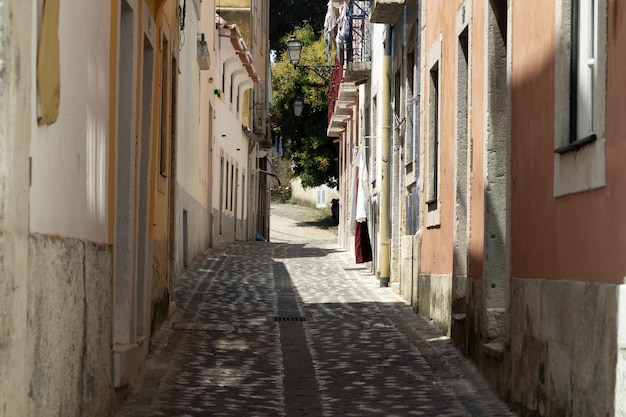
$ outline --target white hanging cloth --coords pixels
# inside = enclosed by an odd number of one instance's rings
[[[363,222],[367,220],[366,209],[366,203],[370,196],[369,187],[369,177],[367,167],[367,163],[364,146],[360,146],[356,158],[356,165],[359,169],[357,171],[357,190],[356,213],[355,217],[357,222]]]

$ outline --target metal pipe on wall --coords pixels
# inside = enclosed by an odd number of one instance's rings
[[[382,64],[382,69],[383,75],[381,79],[381,128],[382,126],[380,161],[381,167],[380,219],[380,245],[379,268],[379,279],[381,287],[388,287],[390,279],[390,235],[391,197],[390,193],[391,185],[390,152],[391,128],[391,104],[390,100],[391,94],[391,43],[392,39],[391,32],[391,25],[385,25],[384,44],[384,54]]]

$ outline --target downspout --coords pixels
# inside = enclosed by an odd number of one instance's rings
[[[380,240],[379,277],[380,287],[388,287],[390,279],[390,230],[391,200],[390,190],[391,180],[390,157],[391,119],[391,114],[390,91],[391,85],[390,81],[391,73],[391,25],[385,24],[384,54],[382,62],[381,95],[381,115],[382,119],[381,124],[382,128],[381,141],[381,188],[380,211]]]

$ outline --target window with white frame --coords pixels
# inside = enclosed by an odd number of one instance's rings
[[[607,0],[557,0],[556,19],[556,82],[555,152],[554,195],[560,196],[605,186],[605,161],[604,150],[605,136],[606,98],[607,22]]]
[[[427,195],[426,204],[437,204],[438,195],[439,147],[439,115],[439,82],[440,74],[438,61],[430,68],[429,75],[428,123],[428,166]]]
[[[428,95],[427,108],[428,112],[427,121],[427,128],[426,171],[426,193],[425,202],[427,206],[427,212],[426,219],[427,227],[435,227],[440,225],[440,213],[439,192],[440,174],[439,170],[440,158],[440,88],[441,68],[440,70],[442,37],[441,33],[429,49],[428,54],[428,66],[429,70],[427,74]]]
[[[405,171],[407,175],[413,172],[415,130],[414,128],[415,114],[414,78],[415,74],[415,56],[413,44],[409,49],[410,53],[407,53],[406,66],[407,75],[406,76],[406,111],[405,154]],[[415,175],[413,174],[411,183],[415,181]]]
[[[596,139],[596,106],[594,92],[594,87],[597,83],[597,43],[598,39],[597,32],[597,0],[573,0],[571,9],[572,49],[571,47],[570,113],[571,125],[569,141],[571,143],[581,140]]]

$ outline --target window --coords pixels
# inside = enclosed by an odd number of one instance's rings
[[[440,34],[428,51],[428,98],[427,107],[428,111],[427,126],[426,173],[426,195],[427,215],[426,219],[427,227],[436,227],[440,225],[439,182],[440,142],[440,74],[441,48],[442,36]]]
[[[596,100],[594,92],[598,83],[597,60],[598,43],[597,24],[597,0],[572,0],[570,12],[571,28],[570,38],[571,40],[569,112],[570,122],[569,142],[560,151],[566,151],[575,144],[581,142],[588,143],[596,140],[597,117]]]
[[[225,160],[223,154],[220,157],[220,181],[219,204],[219,208],[218,212],[219,216],[219,227],[218,231],[221,236],[223,233],[223,222],[224,200],[225,176]]]
[[[574,0],[571,7],[572,31],[571,35],[572,41],[571,57],[570,102],[570,133],[569,142],[573,143],[580,140],[596,140],[594,117],[595,107],[593,91],[597,80],[596,62],[597,42],[596,26],[595,22],[597,14],[595,0]]]
[[[414,146],[414,137],[415,131],[414,127],[415,111],[414,81],[415,71],[415,61],[414,46],[409,49],[411,52],[407,54],[407,61],[406,98],[406,118],[407,122],[406,129],[405,152],[405,156],[406,174],[413,172]],[[413,183],[415,180],[413,174]]]
[[[59,26],[59,1],[48,1],[44,4],[40,2],[38,6],[39,30],[39,38],[37,66],[38,119],[38,125],[48,125],[56,123],[59,115],[60,103],[61,78],[60,49],[58,32]]]
[[[437,204],[438,194],[439,142],[439,64],[438,62],[430,69],[429,92],[429,103],[428,144],[428,176],[427,199],[426,204]]]
[[[230,165],[230,186],[229,190],[230,200],[229,210],[231,211],[235,210],[233,208],[233,197],[235,190],[235,184],[234,169],[234,165],[232,162]]]
[[[230,90],[229,95],[231,106],[233,102],[233,91],[235,75],[235,72],[232,72],[230,78]]]
[[[607,0],[557,0],[556,17],[556,35],[557,44],[555,62],[555,101],[556,105],[555,134],[554,195],[560,196],[602,187],[606,184],[604,147],[605,137],[606,99],[607,23]],[[569,103],[569,106],[559,106],[559,103]]]

